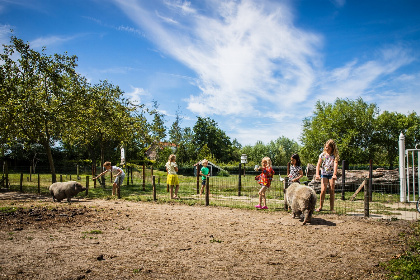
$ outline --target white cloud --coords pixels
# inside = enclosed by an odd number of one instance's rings
[[[49,47],[55,45],[60,45],[72,40],[80,36],[49,36],[47,37],[41,37],[34,40],[30,42],[30,46],[34,49],[38,49],[44,47]]]
[[[132,102],[137,104],[141,104],[142,102],[142,97],[147,96],[151,95],[150,94],[142,88],[141,88],[130,86],[131,90],[130,92],[125,92],[124,94],[126,98]]]
[[[191,95],[188,99],[188,109],[195,113],[206,115],[217,114],[225,115],[264,111],[268,108],[275,110],[282,110],[284,104],[292,104],[305,100],[315,79],[318,56],[317,49],[322,40],[319,36],[301,30],[293,26],[292,17],[288,7],[280,3],[264,6],[255,1],[245,0],[240,2],[226,1],[206,1],[207,5],[214,5],[219,13],[209,14],[199,13],[199,9],[192,8],[189,2],[165,1],[167,9],[161,8],[158,13],[145,11],[136,1],[115,0],[119,5],[137,24],[145,29],[161,49],[186,65],[197,73],[196,83],[202,93],[198,95]],[[184,13],[174,13],[174,7],[183,7]]]

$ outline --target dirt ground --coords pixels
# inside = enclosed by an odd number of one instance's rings
[[[0,193],[0,207],[13,206],[19,209],[13,213],[0,212],[0,279],[385,279],[386,271],[379,265],[404,251],[400,233],[409,230],[410,221],[399,220],[395,221],[377,220],[327,214],[316,215],[310,224],[304,225],[284,211],[247,210],[213,207],[183,205],[178,203],[164,204],[149,202],[132,202],[112,200],[96,200],[74,199],[72,204],[62,203],[53,203],[51,198],[15,193]]]

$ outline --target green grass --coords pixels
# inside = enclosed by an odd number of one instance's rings
[[[404,253],[395,257],[389,261],[381,264],[382,267],[389,271],[389,279],[408,280],[415,280],[420,279],[420,221],[418,221],[412,225],[412,232],[406,234],[402,234],[400,238],[403,238],[407,248]]]
[[[214,176],[209,178],[210,186],[210,205],[246,209],[255,209],[254,205],[258,204],[258,192],[259,188],[253,175],[241,176],[241,195],[238,197],[238,175],[220,177]],[[179,195],[181,200],[171,200],[166,185],[166,172],[154,170],[157,203],[180,203],[188,205],[205,205],[205,197],[197,195],[197,177],[179,175],[180,184]],[[147,169],[145,185],[143,183],[142,172],[133,171],[133,180],[127,185],[127,176],[120,193],[122,199],[132,201],[153,201],[153,192],[151,170]],[[393,194],[373,193],[373,201],[369,206],[371,213],[383,214],[394,216],[393,210],[414,211],[414,209],[406,208],[404,204],[399,204],[397,209],[390,208],[388,204],[399,203],[399,194]],[[349,200],[354,192],[345,192],[345,200],[341,200],[341,193],[336,193],[335,204],[335,214],[345,214],[349,212],[363,213],[364,205],[364,194],[362,190],[355,198],[353,202]],[[22,192],[38,193],[49,196],[48,188],[51,184],[51,174],[40,174],[38,186],[38,175],[32,175],[32,181],[28,181],[29,174],[23,174]],[[107,173],[104,189],[97,180],[96,187],[90,175],[88,179],[89,189],[87,197],[84,192],[79,193],[77,197],[85,197],[89,199],[117,200],[112,194],[112,181]],[[281,183],[276,175],[272,185],[267,193],[267,204],[270,211],[284,210],[284,198],[282,181]],[[20,174],[9,174],[9,179],[12,191],[20,191]],[[329,211],[329,197],[327,193],[324,204],[324,211],[315,215],[321,215]],[[79,181],[74,173],[71,178],[78,181],[86,187],[86,175],[82,175]],[[70,181],[70,175],[62,174],[63,181]],[[57,174],[57,179],[60,180],[60,174]],[[201,178],[198,186],[201,188]],[[302,181],[308,180],[305,176]]]

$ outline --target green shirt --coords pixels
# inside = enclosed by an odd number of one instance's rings
[[[209,174],[209,170],[208,168],[203,166],[200,171],[201,171],[202,174],[207,175]],[[206,176],[202,176],[202,180],[206,180]]]

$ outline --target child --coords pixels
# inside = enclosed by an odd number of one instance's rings
[[[295,153],[291,157],[291,163],[289,172],[288,176],[289,178],[289,183],[293,183],[294,182],[300,183],[300,178],[304,177],[303,176],[303,172],[302,170],[301,163],[299,155]]]
[[[202,186],[200,192],[200,196],[201,196],[206,185],[206,180],[209,175],[209,168],[207,167],[208,165],[208,160],[204,159],[201,163],[203,166],[200,171],[199,173],[202,177]]]
[[[257,171],[261,169],[262,173],[254,178],[259,181],[257,182],[260,184],[261,188],[259,191],[259,204],[255,206],[258,209],[269,209],[266,205],[266,196],[265,194],[268,188],[270,187],[271,183],[274,173],[274,171],[271,166],[272,165],[271,160],[269,157],[264,157],[261,163],[262,167],[257,167],[255,170]],[[264,205],[262,206],[261,207],[263,201]]]
[[[178,167],[176,161],[176,156],[173,154],[171,154],[168,159],[168,161],[165,166],[168,175],[167,176],[167,184],[170,185],[170,195],[171,199],[179,199],[178,194],[179,186],[179,182],[177,173],[178,171]],[[173,187],[176,186],[175,191],[175,196],[173,193]]]
[[[339,157],[338,149],[334,140],[330,139],[325,144],[323,152],[320,154],[316,169],[316,180],[320,179],[319,171],[321,167],[321,186],[320,203],[320,207],[314,211],[318,212],[322,210],[324,200],[327,188],[328,182],[330,186],[330,211],[334,211],[335,187],[335,181],[337,178],[337,172]]]
[[[111,172],[115,178],[113,185],[112,192],[112,196],[116,195],[117,186],[119,188],[122,184],[124,180],[125,176],[125,175],[124,171],[120,168],[116,166],[112,166],[111,164],[112,163],[108,161],[104,163],[103,166],[106,169],[103,172],[94,178],[92,179],[95,180],[103,175],[109,171],[111,171]]]

